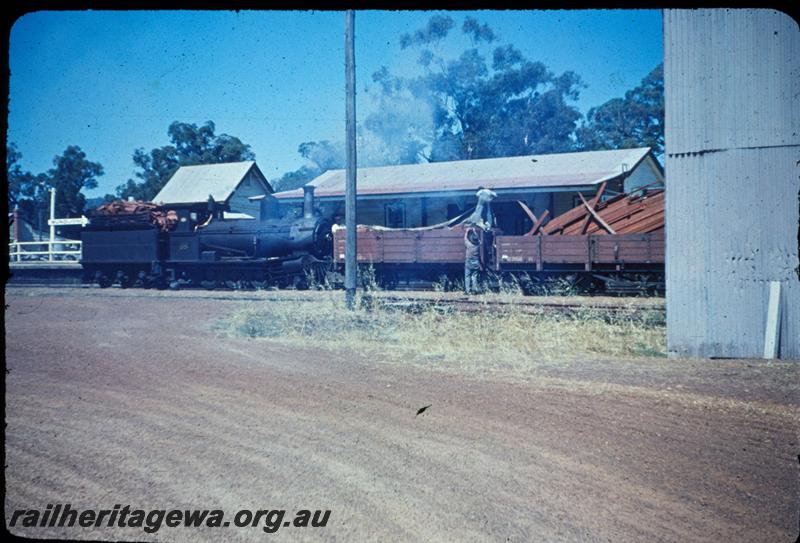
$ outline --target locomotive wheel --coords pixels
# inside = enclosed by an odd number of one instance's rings
[[[203,280],[205,281],[201,281],[201,286],[208,290],[215,290],[217,287],[217,281],[213,280]]]
[[[265,272],[263,275],[263,280],[253,280],[252,282],[256,290],[268,290],[273,283],[273,278],[269,272]]]
[[[306,277],[297,275],[293,280],[293,285],[294,289],[299,290],[308,290],[309,286],[308,281]]]
[[[122,270],[118,270],[116,274],[116,282],[118,282],[121,288],[126,289],[131,286],[131,282],[129,276],[125,274]]]
[[[112,284],[111,280],[105,275],[100,275],[97,279],[97,281],[98,285],[102,288],[109,288]]]
[[[136,279],[133,284],[134,288],[147,288],[147,279],[145,271],[139,271]]]

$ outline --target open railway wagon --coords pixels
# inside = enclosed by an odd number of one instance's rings
[[[519,285],[525,292],[550,292],[554,290],[617,293],[661,293],[664,289],[664,190],[642,190],[629,194],[621,194],[602,201],[605,186],[601,186],[594,198],[546,223],[546,213],[537,218],[523,202],[518,203],[531,219],[533,227],[524,235],[505,235],[498,228],[483,233],[482,257],[490,288],[496,288],[502,283]],[[359,226],[357,232],[357,261],[366,269],[374,272],[377,282],[387,288],[409,288],[434,283],[446,288],[457,288],[462,280],[465,254],[463,223],[435,228],[393,229],[381,227]],[[334,261],[340,265],[344,263],[345,228],[335,228],[334,233]]]
[[[581,204],[541,226],[539,221],[524,204],[523,209],[531,215],[534,226],[526,235],[510,236],[500,234],[494,235],[494,270],[501,274],[524,275],[535,281],[557,276],[583,290],[605,291],[611,293],[664,293],[665,233],[664,210],[665,194],[663,189],[651,190],[643,189],[630,194],[621,194],[602,201],[605,186],[601,186],[596,196],[588,201],[581,197]]]
[[[450,287],[463,271],[465,257],[464,226],[460,225],[428,229],[393,229],[358,225],[357,230],[357,261],[361,270],[360,274],[365,283],[374,280],[383,287],[391,289],[411,289],[428,287],[432,284],[439,284],[444,288]],[[334,228],[334,262],[340,266],[344,266],[346,228]],[[487,243],[482,243],[482,259],[487,263],[491,258],[491,252],[487,250]]]

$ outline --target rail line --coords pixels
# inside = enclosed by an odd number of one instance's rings
[[[628,298],[624,299],[581,297],[545,297],[490,294],[468,297],[455,293],[425,292],[409,292],[400,294],[390,291],[362,292],[360,299],[363,307],[378,307],[390,310],[413,312],[431,308],[444,312],[450,311],[471,312],[499,312],[514,311],[529,314],[555,313],[568,314],[582,313],[612,316],[644,316],[664,314],[664,300],[659,298]],[[192,289],[175,291],[171,290],[124,289],[116,287],[104,289],[91,285],[62,284],[7,283],[7,292],[31,290],[38,296],[85,296],[115,298],[152,298],[163,300],[203,299],[234,302],[318,302],[324,294],[340,293],[336,291],[261,290],[257,291],[231,290],[209,290]]]

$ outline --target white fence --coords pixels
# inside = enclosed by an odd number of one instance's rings
[[[81,252],[81,240],[58,240],[52,241],[46,241],[24,242],[9,242],[9,256],[10,262],[45,261],[72,261],[76,262],[80,260]]]

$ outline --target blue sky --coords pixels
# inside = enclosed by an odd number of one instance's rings
[[[23,167],[36,173],[49,169],[53,158],[69,145],[77,145],[106,168],[96,190],[88,191],[88,196],[101,196],[133,176],[132,152],[138,147],[151,148],[168,144],[167,127],[174,120],[199,124],[213,119],[219,133],[233,134],[252,146],[260,168],[270,180],[304,164],[296,149],[302,141],[344,138],[343,12],[299,11],[117,11],[41,12],[26,14],[12,28],[9,48],[10,90],[8,139],[23,153]],[[663,59],[661,16],[660,10],[557,10],[450,12],[458,28],[467,14],[489,24],[505,44],[512,43],[530,59],[542,61],[554,72],[576,71],[587,85],[577,105],[582,112],[632,88]],[[370,111],[363,87],[371,82],[370,75],[384,65],[401,76],[414,73],[417,51],[400,49],[398,35],[421,28],[434,12],[416,11],[359,11],[356,15],[356,53],[359,120]],[[441,54],[454,56],[469,43],[455,38],[442,44]]]

